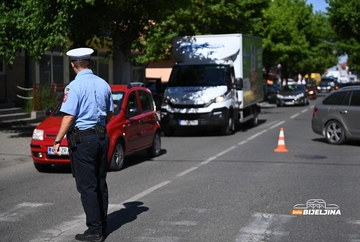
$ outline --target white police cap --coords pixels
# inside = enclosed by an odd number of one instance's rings
[[[70,57],[72,61],[81,60],[86,60],[90,59],[91,55],[94,51],[93,49],[89,48],[78,48],[70,50],[69,50],[66,54]]]

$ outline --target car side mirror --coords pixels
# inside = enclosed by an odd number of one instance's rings
[[[50,109],[47,109],[45,113],[47,115],[45,116],[50,116],[51,112],[52,114],[53,109],[52,108],[48,108]]]
[[[243,88],[243,79],[241,78],[235,78],[235,84],[234,85],[235,89],[240,90],[244,89]]]

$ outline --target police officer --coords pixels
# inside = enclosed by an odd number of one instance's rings
[[[75,239],[81,241],[104,241],[107,235],[108,190],[106,181],[107,171],[107,155],[109,143],[109,138],[105,131],[106,123],[110,121],[113,113],[113,101],[110,87],[108,83],[94,74],[90,68],[90,58],[93,51],[91,48],[76,48],[65,53],[71,58],[71,65],[76,74],[76,78],[65,87],[63,102],[60,111],[65,114],[62,120],[60,129],[55,139],[53,149],[57,155],[59,150],[59,145],[66,133],[71,152],[71,159],[73,174],[75,178],[77,189],[81,196],[81,201],[86,217],[86,226],[89,228],[82,234],[76,234]]]

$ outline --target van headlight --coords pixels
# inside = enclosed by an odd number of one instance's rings
[[[207,107],[211,105],[213,103],[217,103],[221,102],[226,98],[224,97],[226,96],[222,95],[220,96],[219,96],[215,98],[210,100],[209,102],[205,103],[205,107]]]

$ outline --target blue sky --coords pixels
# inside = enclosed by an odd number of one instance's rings
[[[330,6],[324,1],[326,0],[307,0],[307,4],[312,4],[313,6],[313,10],[315,11],[319,11],[326,12],[326,7]]]

